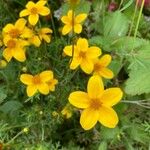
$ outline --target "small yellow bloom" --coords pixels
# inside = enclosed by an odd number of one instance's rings
[[[27,22],[25,19],[21,18],[19,19],[18,19],[14,25],[9,23],[9,24],[6,25],[3,29],[3,35],[4,39],[6,35],[7,36],[10,38],[21,38],[19,37],[23,38],[27,38],[31,37],[31,30],[25,26]]]
[[[24,134],[25,133],[28,133],[29,131],[29,127],[28,129],[27,127],[23,129]]]
[[[6,47],[3,52],[3,57],[9,62],[12,58],[13,57],[17,60],[21,62],[24,62],[26,60],[25,51],[25,46],[29,45],[27,44],[29,43],[23,40],[15,39],[5,38],[4,40],[4,44]]]
[[[63,16],[61,19],[61,20],[65,25],[62,30],[62,34],[65,35],[71,32],[71,31],[77,33],[77,34],[81,33],[82,29],[82,27],[81,23],[87,18],[87,14],[83,13],[76,16],[75,17],[75,13],[73,17],[73,11],[71,10],[69,10],[67,16]]]
[[[55,117],[59,116],[59,113],[55,111],[52,112],[53,117]]]
[[[32,37],[28,39],[29,43],[34,45],[35,47],[39,47],[41,45],[41,41],[38,35],[37,35],[33,33],[32,32]]]
[[[69,107],[70,106],[65,106],[63,110],[61,112],[62,115],[65,116],[66,120],[67,119],[71,118],[72,114],[72,112]]]
[[[94,60],[94,68],[93,73],[94,75],[98,75],[105,78],[109,79],[113,78],[114,75],[112,71],[106,67],[110,64],[111,60],[111,55],[107,55],[109,54],[103,56],[99,59]]]
[[[123,95],[123,93],[120,88],[111,88],[104,90],[104,86],[101,78],[98,78],[100,77],[96,75],[94,76],[93,76],[89,79],[87,87],[87,93],[82,91],[80,91],[72,92],[69,97],[69,102],[73,105],[78,108],[84,109],[81,114],[80,121],[81,126],[86,130],[88,130],[94,127],[98,121],[103,125],[109,128],[113,128],[117,125],[118,121],[118,117],[116,113],[113,109],[112,106],[116,105],[121,99]]]
[[[38,33],[39,35],[40,40],[42,41],[42,39],[46,41],[48,43],[50,43],[51,39],[51,35],[48,34],[51,34],[53,31],[49,28],[41,28]]]
[[[27,84],[27,94],[30,98],[32,96],[38,91],[43,94],[46,95],[48,94],[51,89],[50,88],[48,84],[49,81],[53,80],[53,72],[49,70],[47,71],[43,71],[42,73],[32,76],[34,75],[26,74],[22,74],[20,77],[21,82],[25,84],[26,86]]]
[[[39,1],[36,3],[35,3],[31,1],[29,1],[26,5],[26,9],[22,10],[20,13],[20,17],[29,16],[28,19],[29,23],[34,26],[35,25],[36,25],[39,19],[39,15],[44,16],[46,16],[50,14],[50,10],[49,8],[44,6],[47,2],[48,1]]]
[[[7,66],[7,62],[4,60],[0,60],[0,68],[5,68]]]
[[[73,58],[71,63],[70,65],[70,69],[76,69],[80,64],[81,69],[86,73],[88,74],[92,73],[92,72],[94,68],[93,58],[94,59],[99,58],[97,57],[101,55],[101,49],[95,46],[93,46],[89,47],[87,39],[83,38],[79,38],[76,45],[74,47],[74,51],[73,53],[72,51],[73,48],[72,45],[68,46],[67,45],[64,49],[64,53],[69,56],[72,56],[72,52],[73,54]]]
[[[22,67],[22,71],[25,72],[27,72],[27,67]]]

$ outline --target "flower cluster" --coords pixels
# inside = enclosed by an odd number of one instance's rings
[[[26,59],[26,51],[28,46],[33,45],[38,48],[41,44],[43,39],[46,43],[50,43],[51,41],[51,35],[53,31],[49,28],[47,27],[43,27],[41,28],[39,16],[46,16],[50,14],[50,10],[46,5],[47,1],[41,1],[41,0],[36,3],[32,1],[30,1],[26,4],[25,9],[21,11],[19,15],[21,18],[18,19],[14,24],[10,23],[6,24],[2,31],[2,42],[0,42],[1,47],[3,43],[4,50],[3,51],[3,57],[8,61],[6,62],[10,62],[12,58],[14,58],[20,62],[24,62]],[[27,84],[27,94],[30,98],[32,96],[37,92],[39,92],[45,95],[47,95],[50,91],[54,91],[55,89],[55,85],[56,85],[58,81],[53,77],[53,72],[49,70],[48,70],[33,76],[34,75],[26,74],[22,74],[20,77],[21,82],[23,82],[26,86]],[[5,61],[1,62],[1,66],[3,65],[4,67],[4,62]],[[27,21],[26,18],[22,18],[22,17],[26,17],[27,15],[28,17]]]
[[[113,128],[117,125],[118,121],[118,117],[116,113],[113,109],[112,107],[120,101],[123,95],[123,93],[120,88],[115,88],[117,87],[106,89],[104,91],[104,86],[102,81],[102,77],[108,79],[112,79],[114,75],[112,71],[108,68],[107,67],[110,63],[112,58],[111,55],[107,54],[101,56],[102,53],[101,49],[99,47],[95,46],[89,46],[88,40],[85,38],[81,38],[81,37],[76,40],[76,43],[73,42],[71,45],[67,45],[64,49],[63,51],[66,56],[72,57],[70,61],[70,69],[74,70],[78,68],[79,65],[83,71],[87,74],[92,74],[88,82],[87,89],[87,93],[82,91],[76,91],[71,93],[68,98],[70,103],[76,107],[81,109],[85,109],[81,112],[80,122],[81,126],[86,130],[88,130],[94,127],[98,121],[103,125],[110,128]],[[61,19],[65,26],[63,27],[62,34],[65,35],[71,32],[72,30],[73,38],[75,33],[81,33],[82,29],[82,27],[81,22],[86,19],[87,15],[85,14],[80,14],[75,17],[75,13],[74,10],[69,10],[67,16],[63,16]],[[101,57],[99,58],[100,55]]]

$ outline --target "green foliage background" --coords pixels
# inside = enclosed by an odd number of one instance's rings
[[[52,27],[54,33],[50,44],[43,43],[39,48],[29,47],[27,51],[27,61],[23,63],[18,62],[14,60],[9,63],[6,68],[0,70],[0,143],[3,145],[4,149],[17,150],[105,150],[146,150],[150,149],[150,100],[150,21],[145,18],[144,13],[141,16],[136,37],[135,35],[138,19],[140,15],[140,7],[134,15],[135,3],[133,0],[121,1],[115,1],[120,4],[118,10],[111,12],[106,11],[110,0],[95,0],[91,1],[82,0],[80,4],[76,9],[77,14],[83,12],[88,13],[89,17],[84,24],[84,29],[81,36],[88,38],[91,45],[99,46],[104,51],[102,52],[112,54],[113,60],[110,67],[115,74],[115,78],[110,81],[105,81],[106,87],[117,86],[121,87],[124,92],[124,97],[122,102],[115,107],[120,119],[119,125],[114,129],[103,128],[99,123],[93,130],[85,131],[80,127],[79,120],[80,113],[74,107],[70,106],[73,116],[69,120],[62,116],[61,111],[68,102],[67,98],[70,92],[76,90],[86,90],[86,86],[89,76],[82,73],[80,69],[73,71],[69,70],[69,59],[62,56],[63,49],[66,45],[71,43],[71,38],[66,36],[60,36],[59,28],[62,26],[61,21],[54,16],[54,10],[62,9],[62,15],[68,11],[69,6],[61,1],[48,0],[51,7],[52,18],[41,18],[41,22],[42,26]],[[19,79],[20,74],[23,73],[22,67],[27,67],[27,72],[34,74],[50,68],[54,73],[59,82],[55,92],[51,93],[47,96],[37,95],[28,99],[25,92],[25,88],[21,83]],[[28,0],[0,0],[0,30],[9,22],[14,23],[18,18],[18,14],[24,7]],[[29,128],[28,134],[23,132],[23,128]],[[57,116],[53,116],[53,111],[59,112]],[[0,51],[0,58],[2,58],[3,46]],[[135,18],[133,22],[133,15]]]

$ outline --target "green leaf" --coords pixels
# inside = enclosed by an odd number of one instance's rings
[[[102,141],[99,146],[98,149],[99,150],[107,150],[107,142],[106,141]]]
[[[23,107],[23,106],[20,102],[16,101],[15,101],[11,100],[13,101],[8,101],[4,104],[1,106],[0,107],[0,111],[1,111],[6,114],[16,111]]]
[[[128,20],[124,14],[119,11],[117,11],[113,13],[112,12],[107,16],[106,17],[104,20],[104,36],[107,37],[107,36],[112,38],[115,39],[126,35],[128,31],[129,24]]]

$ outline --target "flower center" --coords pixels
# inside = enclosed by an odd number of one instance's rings
[[[97,110],[101,107],[102,103],[98,100],[100,99],[92,99],[90,104],[91,108],[95,109],[96,110]]]
[[[37,15],[38,11],[36,7],[32,7],[34,8],[31,8],[30,12],[31,10],[31,14],[35,15],[36,13]]]
[[[101,68],[101,66],[100,65],[96,63],[95,65],[94,63],[94,71],[96,72],[100,70]]]
[[[13,40],[9,40],[7,43],[7,47],[10,48],[15,48],[16,46],[16,42]]]
[[[18,37],[20,33],[18,29],[12,29],[9,33],[9,35],[13,38],[17,38]]]
[[[38,85],[36,84],[41,84],[41,79],[39,75],[35,75],[33,79],[33,84]]]
[[[80,59],[81,58],[85,58],[86,56],[86,52],[82,52],[82,50],[79,54]]]

